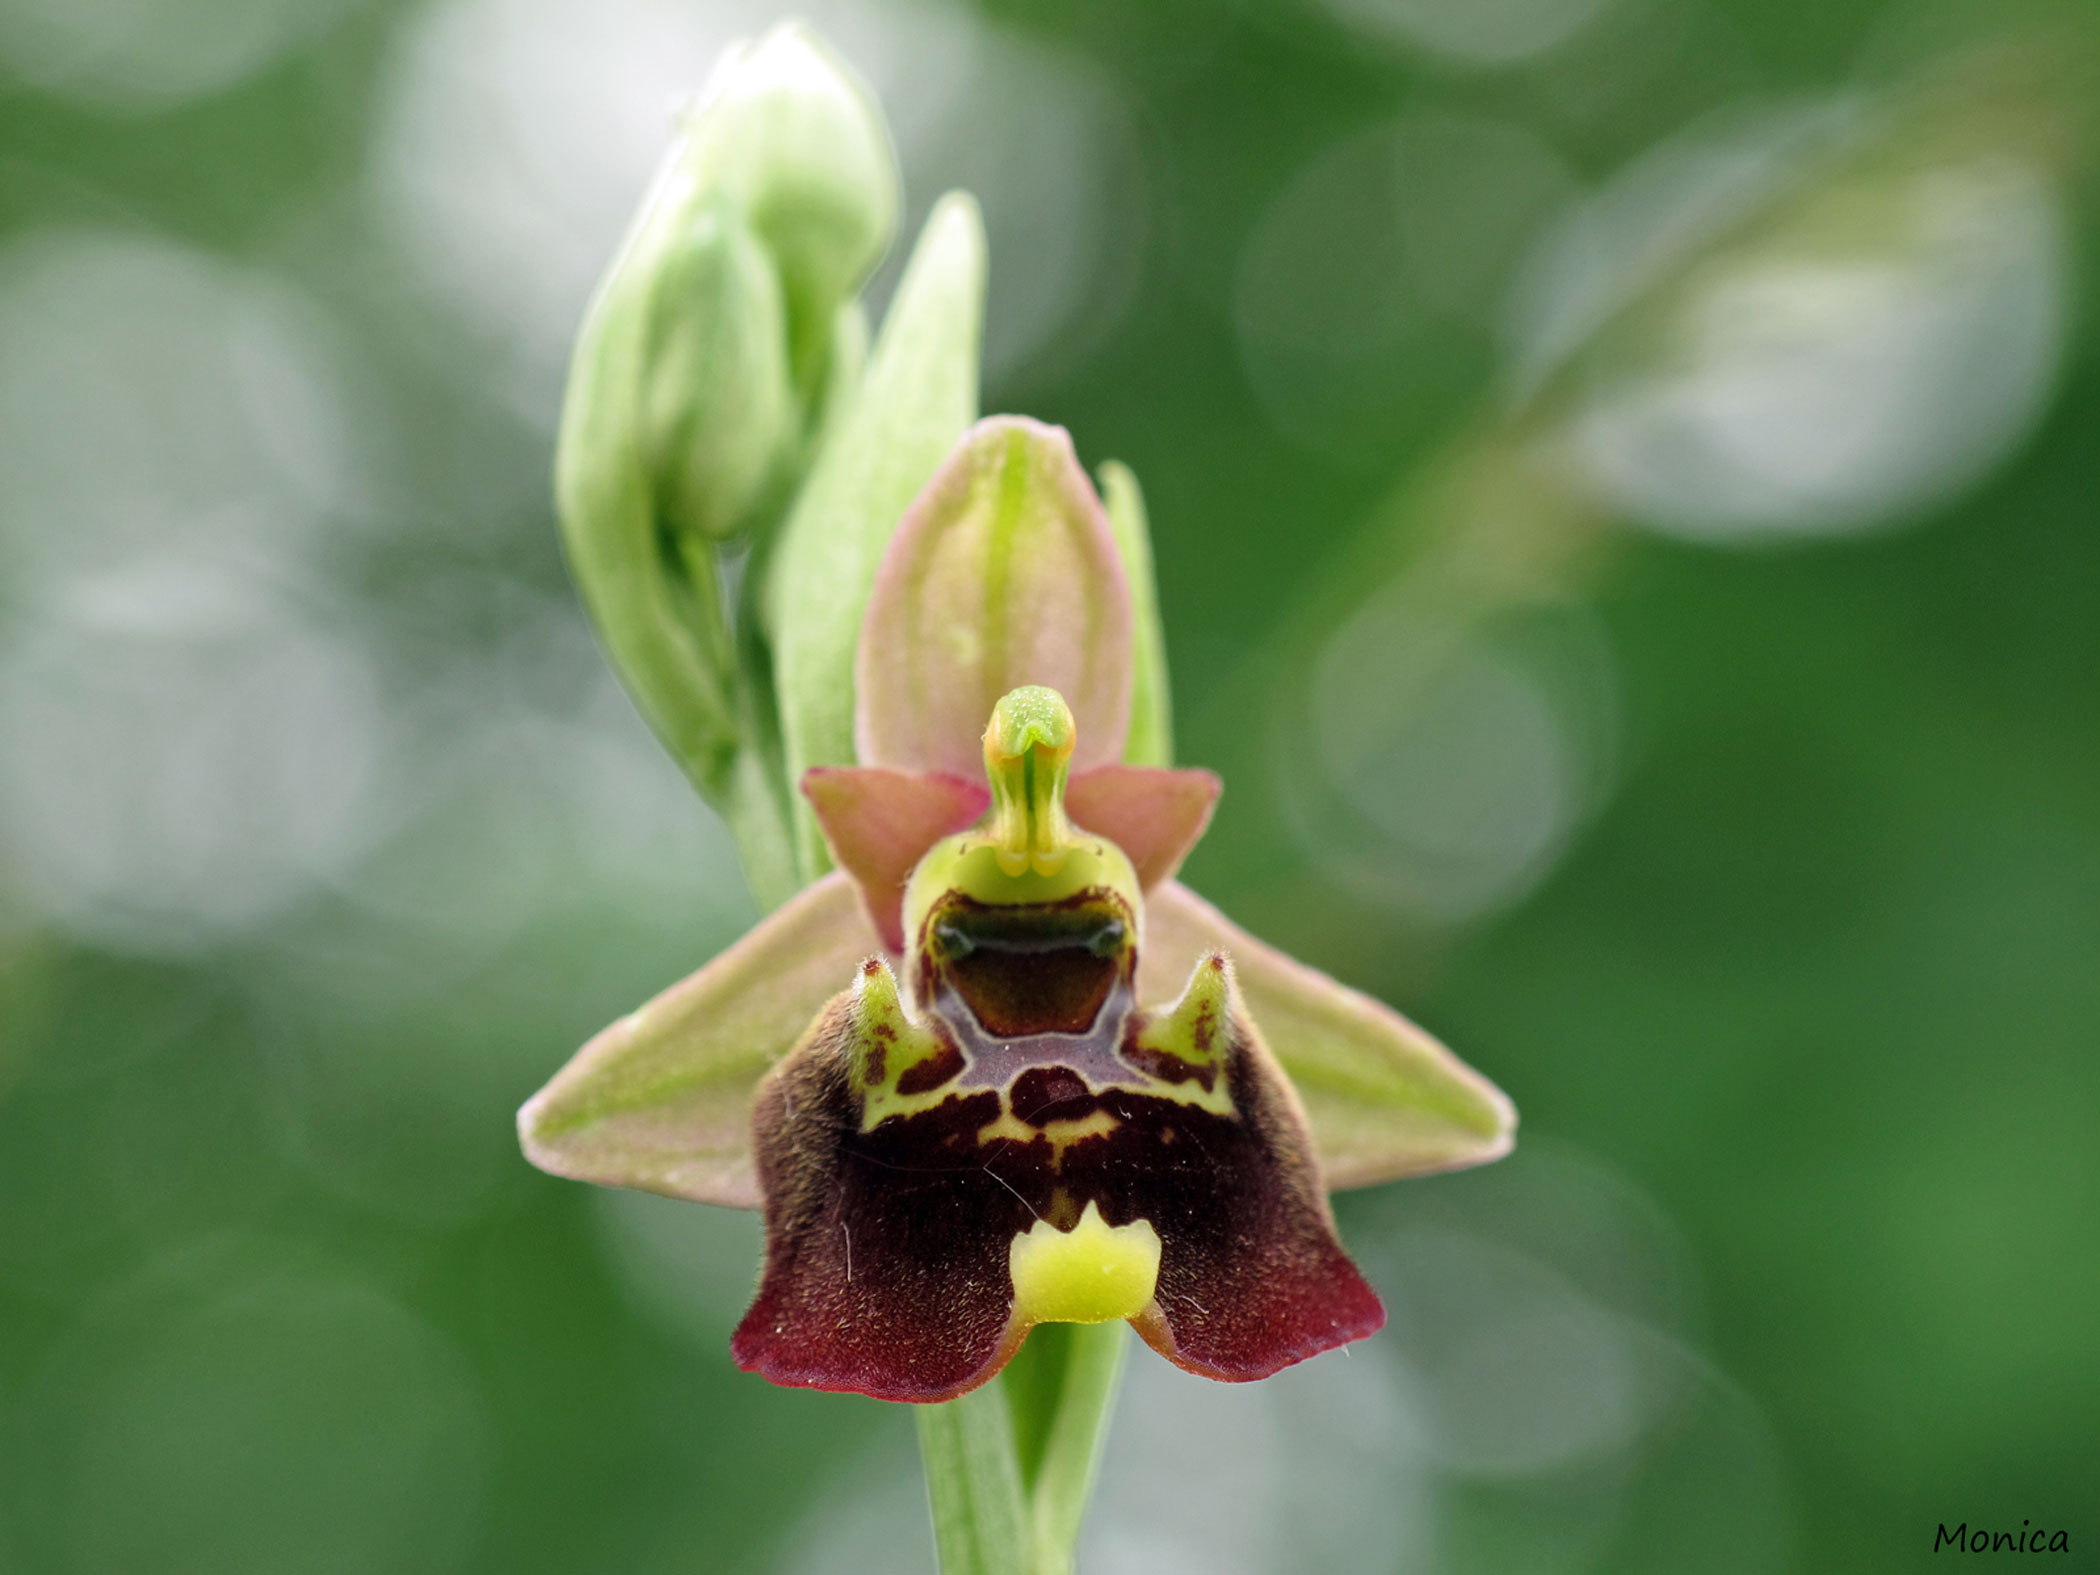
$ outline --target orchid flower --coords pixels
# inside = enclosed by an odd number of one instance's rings
[[[766,918],[721,956],[591,1040],[519,1114],[526,1155],[555,1174],[765,1213],[765,1260],[754,1302],[731,1341],[737,1363],[778,1383],[914,1400],[943,1575],[1069,1575],[1132,1325],[1167,1359],[1215,1379],[1250,1380],[1378,1329],[1384,1310],[1337,1240],[1328,1192],[1492,1159],[1507,1149],[1515,1117],[1503,1095],[1404,1018],[1250,937],[1174,878],[1220,795],[1213,774],[1172,767],[1171,705],[1142,495],[1128,469],[1104,465],[1098,494],[1063,431],[1013,416],[978,421],[977,365],[987,262],[982,221],[966,192],[935,201],[872,342],[859,294],[890,240],[901,203],[894,151],[874,97],[810,27],[788,22],[727,53],[706,95],[680,112],[671,147],[581,326],[564,404],[554,477],[566,557],[605,654],[666,749],[725,820]]]
[[[1129,1321],[1163,1357],[1214,1379],[1251,1380],[1380,1328],[1384,1311],[1337,1241],[1327,1192],[1479,1163],[1507,1151],[1515,1118],[1505,1096],[1405,1017],[1258,941],[1173,877],[1208,822],[1221,785],[1209,772],[1127,762],[1135,688],[1158,688],[1157,664],[1137,660],[1156,626],[1148,578],[1134,610],[1129,529],[1118,531],[1060,428],[999,416],[970,428],[905,513],[882,555],[857,641],[853,766],[808,769],[799,782],[836,864],[715,960],[594,1038],[520,1113],[525,1152],[545,1171],[765,1213],[765,1265],[755,1301],[732,1340],[737,1363],[776,1382],[924,1403],[957,1397],[995,1375],[1037,1323]],[[1147,692],[1139,732],[1160,733],[1163,695]]]

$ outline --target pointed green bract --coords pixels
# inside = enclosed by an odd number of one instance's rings
[[[763,1074],[795,1045],[831,998],[852,986],[860,962],[881,950],[849,878],[835,874],[820,881],[766,919],[729,951],[594,1038],[518,1115],[521,1140],[528,1159],[552,1174],[745,1209],[760,1205],[751,1152],[751,1100]]]
[[[862,621],[881,557],[904,510],[976,415],[985,254],[982,224],[974,201],[959,192],[938,202],[908,264],[857,394],[822,453],[787,521],[772,564],[766,598],[788,780],[797,781],[808,767],[853,765],[854,663]],[[815,819],[799,811],[796,843],[809,868],[822,869],[829,863]]]
[[[1140,998],[1148,1002],[1172,995],[1196,959],[1216,950],[1231,956],[1247,1010],[1297,1095],[1308,1125],[1324,1182],[1332,1191],[1485,1163],[1506,1154],[1513,1141],[1516,1114],[1503,1092],[1459,1060],[1431,1035],[1378,1001],[1305,966],[1249,934],[1178,882],[1168,881],[1149,894],[1146,945],[1140,977]]]
[[[1132,470],[1113,460],[1099,467],[1102,497],[1127,578],[1132,618],[1132,663],[1130,721],[1122,759],[1130,765],[1171,767],[1174,755],[1171,692],[1148,521],[1142,494]]]

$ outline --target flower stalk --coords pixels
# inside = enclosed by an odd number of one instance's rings
[[[1071,1575],[1128,1351],[1127,1333],[1120,1322],[1044,1325],[996,1381],[956,1400],[917,1408],[918,1429],[942,1575]]]

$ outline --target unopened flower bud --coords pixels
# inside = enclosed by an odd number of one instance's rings
[[[796,874],[783,792],[760,756],[770,727],[761,713],[769,677],[749,669],[731,624],[716,555],[721,542],[763,529],[787,504],[822,432],[854,401],[866,332],[853,297],[889,240],[898,207],[895,161],[875,102],[807,27],[793,23],[730,52],[707,95],[686,115],[637,219],[589,309],[572,364],[556,461],[557,498],[572,570],[607,650],[638,706],[692,778],[730,819],[755,882],[784,897]]]
[[[789,372],[781,285],[764,249],[727,200],[700,204],[665,238],[648,285],[642,367],[643,456],[655,483],[658,506],[668,524],[714,541],[734,535],[785,478],[799,447],[801,420]]]
[[[798,386],[807,390],[819,375],[835,312],[885,252],[897,227],[900,199],[895,155],[878,106],[864,85],[806,24],[788,21],[725,62],[689,122],[695,177],[705,189],[726,193],[744,214],[780,269],[785,291],[790,341]]]

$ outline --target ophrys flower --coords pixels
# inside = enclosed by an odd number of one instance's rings
[[[757,1299],[734,1339],[739,1362],[777,1381],[920,1401],[951,1398],[992,1376],[1035,1322],[1129,1319],[1162,1355],[1215,1378],[1249,1379],[1377,1329],[1383,1311],[1336,1241],[1324,1191],[1481,1162],[1506,1150],[1515,1118],[1502,1094],[1398,1014],[1259,943],[1171,877],[1207,822],[1218,785],[1208,774],[1123,763],[1132,707],[1134,610],[1117,537],[1062,430],[997,417],[973,427],[909,510],[886,550],[860,634],[855,729],[860,766],[807,772],[802,783],[838,864],[701,971],[598,1036],[520,1114],[527,1153],[554,1173],[767,1212],[767,1263]]]

